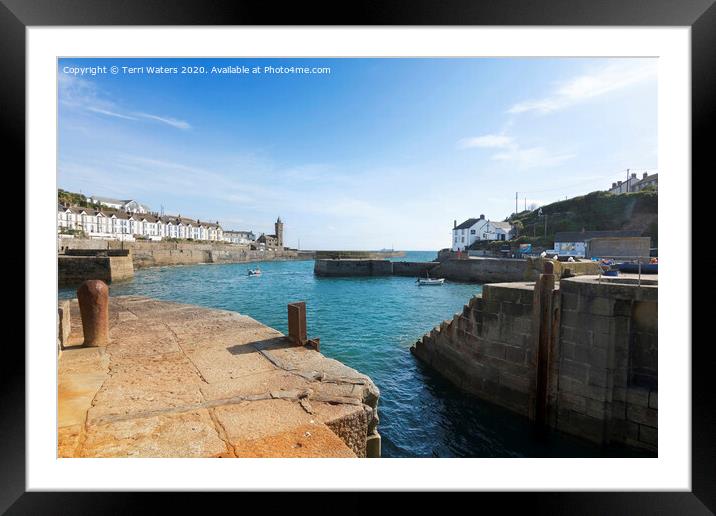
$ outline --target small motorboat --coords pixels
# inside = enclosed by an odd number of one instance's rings
[[[256,269],[249,269],[248,272],[248,276],[256,276],[261,275],[261,270],[258,268],[254,268]]]
[[[427,278],[420,278],[416,280],[416,281],[419,286],[436,286],[441,285],[445,282],[444,278],[437,279]]]

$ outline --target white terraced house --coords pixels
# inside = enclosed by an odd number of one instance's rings
[[[166,238],[176,238],[206,241],[224,241],[223,230],[218,222],[208,222],[175,216],[161,216],[149,213],[129,212],[122,210],[87,208],[74,206],[58,205],[57,221],[58,225],[58,233],[63,234],[80,231],[90,238],[128,240],[134,240],[138,237],[154,240],[160,240]]]
[[[464,251],[476,241],[480,241],[509,240],[511,235],[512,227],[508,222],[491,221],[486,219],[484,215],[480,215],[480,218],[470,218],[458,226],[455,220],[453,229],[452,246],[452,251]]]

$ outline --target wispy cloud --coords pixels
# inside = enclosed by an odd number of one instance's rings
[[[543,147],[538,147],[522,148],[516,145],[515,146],[503,152],[495,154],[491,157],[494,160],[512,163],[522,169],[533,168],[542,168],[556,166],[576,156],[575,154],[569,153],[552,153]]]
[[[513,138],[504,135],[490,134],[480,136],[460,139],[457,144],[459,148],[471,148],[475,147],[482,148],[502,148],[507,147],[513,144]]]
[[[59,102],[64,106],[68,108],[88,111],[100,115],[135,121],[146,119],[162,123],[175,128],[186,130],[192,127],[187,121],[171,117],[158,115],[142,112],[133,112],[104,97],[106,97],[93,82],[70,75],[61,73],[58,78]]]
[[[191,127],[189,123],[185,121],[172,118],[168,117],[162,117],[155,115],[144,113],[134,113],[136,116],[152,120],[158,121],[162,123],[166,124],[179,129],[190,129]]]
[[[544,114],[560,110],[574,105],[636,84],[656,77],[657,67],[656,60],[648,60],[635,65],[632,61],[616,62],[557,84],[554,90],[544,97],[516,103],[506,111],[511,114],[517,114],[527,112],[535,112],[539,114]]]
[[[508,162],[522,169],[555,166],[572,158],[576,154],[566,153],[552,153],[542,146],[536,146],[524,148],[512,137],[502,134],[488,134],[480,136],[465,138],[458,141],[458,147],[463,149],[470,148],[482,148],[495,149],[496,153],[492,155],[491,159],[497,161]]]

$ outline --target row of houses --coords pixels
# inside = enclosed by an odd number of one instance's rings
[[[213,241],[225,241],[225,234],[218,221],[210,222],[187,218],[180,215],[159,216],[158,214],[125,211],[120,209],[97,209],[63,205],[58,204],[57,225],[59,233],[80,232],[91,238],[133,240],[138,237],[154,240],[160,240],[164,238],[171,238]]]

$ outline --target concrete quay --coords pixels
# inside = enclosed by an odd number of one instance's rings
[[[77,299],[59,303],[58,344],[58,457],[376,457],[380,455],[377,408],[379,391],[370,378],[306,346],[296,345],[281,333],[239,313],[132,296],[109,297],[109,344],[99,347],[85,347]]]

